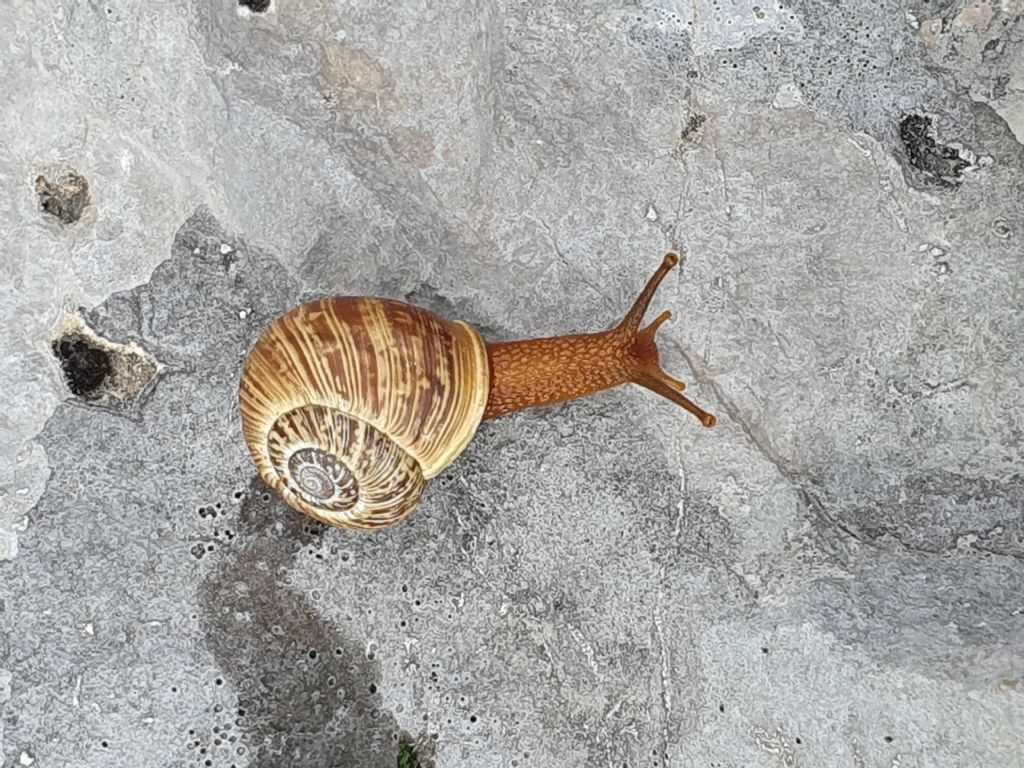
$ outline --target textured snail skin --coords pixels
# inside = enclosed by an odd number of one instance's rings
[[[581,397],[628,382],[637,383],[683,406],[709,428],[716,420],[681,394],[686,385],[662,371],[654,335],[671,314],[665,311],[643,330],[639,326],[658,285],[679,260],[670,252],[621,323],[606,332],[486,344],[473,328],[401,302],[369,297],[328,298],[304,304],[275,321],[258,340],[246,361],[240,384],[240,406],[244,436],[262,478],[295,509],[327,523],[353,529],[373,529],[391,525],[408,515],[419,501],[426,480],[437,475],[461,454],[483,420],[529,408]]]
[[[665,311],[643,330],[639,328],[650,301],[664,277],[678,262],[678,257],[671,252],[665,258],[623,321],[609,331],[502,343],[488,343],[487,348],[491,373],[491,389],[484,415],[488,419],[526,408],[547,405],[587,396],[626,383],[637,383],[677,403],[692,413],[707,427],[715,426],[715,418],[701,409],[681,394],[686,385],[664,372],[660,367],[655,337],[658,328],[672,316]]]

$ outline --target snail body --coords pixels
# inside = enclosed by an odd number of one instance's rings
[[[638,326],[658,285],[679,258],[669,253],[624,320],[607,332],[487,344],[475,329],[463,322],[447,320],[413,305],[375,297],[332,297],[303,304],[276,320],[260,337],[246,359],[240,383],[240,406],[243,434],[261,477],[293,508],[329,524],[354,529],[373,529],[392,525],[408,515],[418,503],[426,481],[443,471],[462,453],[483,421],[522,409],[565,401],[633,381],[677,402],[710,427],[716,421],[681,394],[685,385],[660,370],[654,334],[671,315],[666,311],[642,331]]]

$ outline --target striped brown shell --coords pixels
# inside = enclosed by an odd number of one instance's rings
[[[274,322],[255,344],[246,361],[239,388],[243,433],[260,474],[292,507],[329,524],[355,529],[371,529],[391,525],[406,516],[418,503],[426,480],[442,472],[464,449],[480,424],[488,395],[489,372],[485,345],[475,330],[463,323],[447,321],[417,307],[390,300],[362,297],[321,299],[301,306]]]

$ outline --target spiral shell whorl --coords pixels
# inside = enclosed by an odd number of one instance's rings
[[[393,524],[409,513],[419,501],[424,485],[424,478],[418,463],[385,435],[370,425],[342,412],[318,405],[298,407],[286,413],[274,422],[267,435],[267,452],[280,481],[280,491],[287,501],[307,513],[330,524],[361,528],[374,528]]]

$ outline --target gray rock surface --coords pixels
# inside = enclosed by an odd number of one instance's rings
[[[215,2],[188,4],[9,0],[0,7],[0,224],[3,228],[0,345],[0,755],[8,766],[394,766],[403,735],[437,768],[641,766],[1024,766],[1024,104],[1024,6],[1020,0],[813,2],[494,3]],[[370,537],[325,528],[290,511],[259,483],[240,436],[235,391],[244,354],[270,320],[308,298],[337,293],[391,295],[470,322],[497,339],[599,329],[617,320],[667,249],[684,257],[654,303],[676,314],[661,333],[666,367],[688,380],[693,397],[720,418],[712,431],[638,387],[488,423],[405,523]]]

